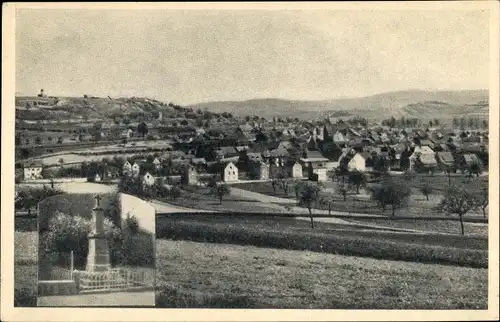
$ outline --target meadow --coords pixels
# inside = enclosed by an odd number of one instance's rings
[[[202,243],[186,241],[157,240],[158,261],[156,297],[157,307],[183,308],[258,308],[323,309],[487,309],[487,270],[459,267],[371,259],[302,251]]]

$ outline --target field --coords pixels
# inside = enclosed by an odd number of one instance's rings
[[[441,194],[448,185],[448,176],[440,175],[431,176],[427,175],[418,175],[415,179],[410,181],[406,181],[400,176],[393,176],[394,180],[409,186],[413,191],[406,208],[396,210],[396,216],[400,217],[403,216],[445,216],[446,214],[438,212],[435,208],[441,200]],[[359,190],[361,194],[357,195],[352,192],[349,193],[344,201],[342,196],[335,191],[337,183],[331,182],[324,182],[325,188],[325,194],[331,194],[335,200],[333,210],[339,212],[373,214],[390,216],[392,211],[388,208],[383,212],[371,198],[364,189]],[[283,190],[278,188],[274,191],[270,182],[257,182],[255,183],[248,183],[234,184],[233,186],[237,188],[266,195],[287,199],[295,199],[293,183],[290,183],[289,191],[286,195]],[[488,188],[488,177],[484,176],[477,178],[468,179],[463,176],[452,176],[452,184],[466,185],[468,189],[475,190],[479,192]],[[419,190],[425,183],[431,185],[434,190],[427,201],[425,197]],[[468,213],[467,216],[483,216],[477,211]],[[327,210],[327,206],[315,205],[313,208]]]
[[[374,258],[478,267],[487,267],[487,258],[488,240],[484,237],[393,232],[321,222],[317,221],[315,230],[310,228],[308,221],[287,217],[252,214],[190,214],[180,213],[178,214],[163,214],[158,217],[156,223],[156,238],[202,242],[244,245],[296,250],[306,250],[336,254]]]
[[[335,309],[487,309],[487,270],[458,267],[378,260],[317,253],[242,246],[199,243],[182,241],[158,240],[157,299],[157,307],[212,308],[268,308]]]
[[[15,293],[15,306],[36,306],[37,268],[37,258],[38,236],[37,231],[23,231],[25,232],[16,231],[14,235],[15,241],[14,247],[15,255],[14,275]]]
[[[236,211],[241,212],[263,212],[280,213],[289,212],[282,206],[276,204],[264,203],[258,201],[250,198],[229,195],[224,197],[221,205],[217,197],[208,194],[209,190],[208,188],[189,186],[183,186],[180,197],[174,200],[170,199],[167,202],[178,206],[203,210],[218,211],[216,212],[225,211],[232,212]]]
[[[350,222],[362,224],[370,224],[383,226],[396,228],[413,229],[431,232],[437,232],[457,234],[461,233],[459,221],[432,220],[432,221],[423,220],[401,219],[403,220],[379,219],[355,218],[357,219],[345,219]],[[468,223],[464,223],[465,234],[469,236],[474,235],[485,237],[488,237],[488,224],[476,223]]]

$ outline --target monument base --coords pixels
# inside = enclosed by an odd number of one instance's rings
[[[111,268],[110,259],[107,242],[106,238],[98,237],[90,237],[89,240],[89,253],[88,251],[86,270],[89,272],[97,272],[106,271]]]
[[[73,295],[78,293],[77,288],[75,281],[71,280],[52,280],[48,281],[38,281],[38,295],[41,296],[66,295]]]

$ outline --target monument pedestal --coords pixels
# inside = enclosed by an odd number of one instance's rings
[[[109,270],[111,268],[110,261],[109,251],[107,241],[105,235],[103,222],[104,220],[103,209],[99,207],[99,202],[93,210],[92,215],[92,219],[93,225],[91,234],[89,237],[89,249],[87,259],[86,271],[91,272],[100,272]],[[98,202],[100,199],[98,196]]]
[[[88,251],[86,270],[89,272],[97,272],[106,271],[111,268],[110,262],[110,258],[108,249],[107,240],[99,236],[91,236],[89,239],[89,253]]]

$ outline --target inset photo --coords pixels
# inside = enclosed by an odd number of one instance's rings
[[[108,194],[63,194],[47,198],[39,203],[38,244],[38,287],[37,306],[54,307],[78,306],[83,307],[105,306],[130,307],[155,306],[155,210],[145,202],[135,197],[124,194],[110,193]]]

